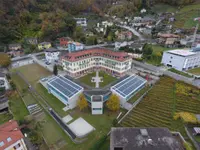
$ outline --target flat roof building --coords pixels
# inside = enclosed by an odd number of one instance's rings
[[[199,67],[200,65],[200,53],[198,53],[194,51],[188,49],[186,50],[179,49],[175,50],[172,50],[164,52],[162,59],[162,64],[163,64],[170,67],[174,68],[181,71],[191,69],[197,67]]]
[[[54,77],[47,82],[47,86],[49,93],[53,94],[56,97],[63,103],[71,109],[74,109],[72,108],[76,107],[79,96],[83,91],[83,87],[82,87],[70,80],[65,77],[59,75],[59,76]]]
[[[126,102],[140,90],[144,87],[145,87],[145,85],[147,81],[141,77],[140,77],[136,75],[131,75],[133,76],[130,76],[126,78],[120,82],[111,87],[111,89],[112,93],[118,95],[120,99],[120,103],[122,107],[123,107]]]
[[[123,128],[119,127],[121,128],[111,128],[110,143],[110,150],[184,150],[184,149],[181,143],[173,137],[168,128],[158,128],[154,127],[150,128]]]
[[[95,70],[96,69],[100,69],[115,76],[124,76],[126,72],[130,69],[131,69],[132,59],[126,52],[118,52],[114,51],[104,48],[94,48],[92,49],[85,50],[74,52],[68,53],[64,56],[61,58],[62,62],[63,68],[67,73],[67,74],[71,76],[76,77],[82,76],[82,75]]]

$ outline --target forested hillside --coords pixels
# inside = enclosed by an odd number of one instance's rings
[[[73,15],[81,14],[79,13],[83,12],[92,12],[101,15],[105,13],[116,14],[120,14],[119,16],[129,15],[133,14],[139,10],[143,7],[150,7],[150,4],[161,2],[168,3],[174,5],[181,5],[193,2],[193,0],[132,0],[1,0],[0,7],[0,44],[7,44],[14,41],[21,41],[25,37],[38,37],[42,39],[46,39],[46,38],[54,40],[58,36],[72,35],[76,27],[75,22],[73,19]],[[115,3],[115,5],[112,4]]]

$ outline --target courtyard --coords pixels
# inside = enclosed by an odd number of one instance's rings
[[[114,77],[110,75],[105,72],[101,71],[99,71],[99,75],[97,75],[101,78],[101,82],[99,82],[99,87],[102,88],[118,80],[117,79],[117,78]],[[96,77],[96,72],[91,72],[93,73],[90,73],[78,79],[80,82],[85,84],[91,87],[95,88],[96,86],[95,81],[91,80],[95,77]]]

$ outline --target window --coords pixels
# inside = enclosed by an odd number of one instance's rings
[[[19,148],[21,146],[19,142],[18,144],[13,147],[15,150]]]
[[[10,142],[12,140],[9,136],[7,139],[7,142]]]
[[[170,58],[173,59],[172,55]]]
[[[4,146],[4,142],[2,140],[0,143],[0,147]]]

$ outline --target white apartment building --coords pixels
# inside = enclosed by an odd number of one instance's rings
[[[49,63],[54,62],[59,60],[60,51],[58,49],[52,48],[50,48],[46,50],[45,53],[45,57],[46,61],[51,62]]]
[[[163,64],[170,67],[174,68],[180,71],[182,71],[198,67],[200,67],[200,53],[198,53],[188,50],[182,50],[178,49],[176,50],[172,50],[164,52],[162,59],[162,64]]]
[[[88,72],[92,72],[95,69],[100,69],[115,76],[124,76],[126,72],[130,69],[131,69],[132,59],[127,53],[123,52],[118,52],[112,51],[108,49],[102,48],[96,48],[92,49],[69,53],[62,57],[62,64],[64,69],[70,76],[77,77],[82,75]]]

